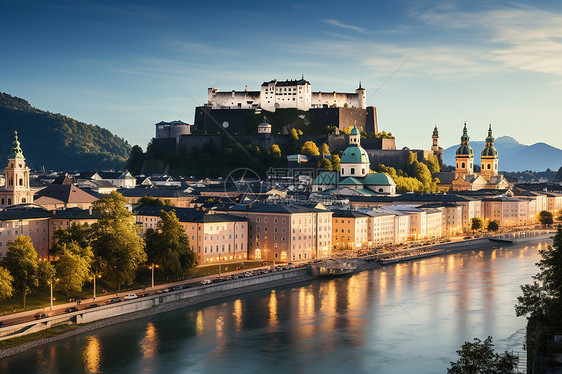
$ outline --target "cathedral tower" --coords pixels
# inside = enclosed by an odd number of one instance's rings
[[[467,131],[466,123],[465,121],[463,130],[463,134],[461,137],[461,143],[459,147],[456,152],[456,157],[455,178],[462,177],[473,174],[474,154],[473,150],[469,144],[469,137]]]
[[[483,178],[488,179],[493,176],[498,175],[498,153],[494,145],[494,138],[492,134],[491,123],[489,126],[488,135],[486,139],[486,145],[481,154],[481,174]]]

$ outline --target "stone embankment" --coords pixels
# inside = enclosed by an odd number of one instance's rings
[[[13,348],[5,349],[0,351],[0,358],[23,352],[34,347],[107,326],[213,300],[291,284],[311,281],[316,278],[307,274],[307,268],[298,268],[251,277],[242,278],[224,282],[190,288],[107,305],[11,326],[0,328],[0,341],[44,330],[56,326],[68,324],[84,325],[70,331],[57,336],[25,343]],[[395,263],[468,250],[489,250],[500,247],[500,243],[490,241],[487,237],[453,242],[444,243],[407,249],[401,251],[361,257],[354,259],[358,263],[357,271],[368,270]],[[548,239],[552,234],[548,232],[544,232],[539,235],[528,236],[509,241],[515,243]]]
[[[0,359],[9,356],[20,353],[37,346],[49,343],[104,327],[184,307],[218,299],[303,282],[307,282],[315,278],[307,274],[306,268],[295,269],[271,273],[260,276],[244,278],[165,293],[103,306],[51,317],[14,326],[8,326],[0,329],[1,340],[12,338],[43,330],[52,327],[67,324],[86,324],[73,330],[54,337],[33,341],[0,351]]]

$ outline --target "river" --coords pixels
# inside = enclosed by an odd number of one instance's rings
[[[484,251],[478,250],[424,259],[359,273],[350,277],[324,280],[249,294],[173,311],[100,329],[89,333],[66,339],[0,360],[0,372],[5,373],[230,373],[445,373],[450,361],[456,360],[456,352],[464,341],[492,336],[497,349],[523,352],[525,318],[515,318],[514,308],[521,284],[530,282],[530,276],[536,273],[537,247],[547,245],[543,242]]]

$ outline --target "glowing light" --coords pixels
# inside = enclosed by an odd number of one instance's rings
[[[203,315],[201,310],[200,309],[197,313],[196,320],[196,331],[197,335],[199,335],[203,332],[204,326]]]
[[[276,326],[278,322],[277,317],[277,299],[275,290],[272,290],[270,296],[269,305],[268,303],[270,317],[269,322],[272,327]]]
[[[236,299],[234,303],[234,308],[233,315],[235,319],[236,330],[239,331],[241,330],[242,318],[242,304],[240,299]]]
[[[140,346],[142,353],[145,358],[151,358],[155,356],[157,352],[157,346],[158,340],[157,331],[155,326],[153,322],[149,322],[146,328],[145,336],[140,342]]]
[[[101,346],[100,342],[99,337],[94,335],[87,338],[88,342],[84,349],[82,354],[85,365],[85,369],[87,373],[98,373],[100,369],[101,355]]]

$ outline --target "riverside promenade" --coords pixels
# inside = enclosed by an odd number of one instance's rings
[[[308,275],[305,268],[272,273],[203,286],[192,287],[175,291],[168,293],[151,295],[143,298],[126,301],[54,316],[43,319],[0,328],[0,340],[6,339],[27,334],[63,324],[73,324],[77,325],[88,323],[90,325],[79,327],[73,331],[61,335],[60,339],[94,329],[166,311],[221,298],[312,280],[314,277]],[[415,247],[403,250],[366,256],[355,257],[359,264],[358,271],[371,269],[396,263],[449,253],[478,249],[483,250],[497,248],[499,244],[486,237],[467,240],[454,241],[428,246]],[[536,241],[550,238],[552,232],[542,230],[514,236],[502,236],[503,239],[512,239],[512,242]],[[47,343],[53,339],[59,340],[58,336],[53,338],[27,343],[21,347],[0,351],[0,357],[4,357],[41,344]],[[161,288],[168,288],[186,281],[159,286]],[[109,299],[115,295],[109,295],[95,300],[99,302]],[[30,314],[36,311],[25,312]]]

